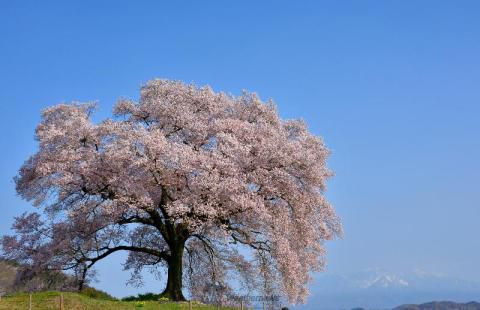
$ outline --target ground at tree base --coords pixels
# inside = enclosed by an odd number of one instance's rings
[[[40,292],[32,294],[32,310],[56,310],[60,309],[60,295],[63,294],[64,306],[64,310],[95,310],[99,309],[106,310],[122,310],[126,309],[153,310],[177,310],[189,309],[189,302],[175,303],[176,302],[163,303],[156,301],[135,302],[102,300],[92,298],[76,293],[66,292],[62,293],[58,292]],[[22,310],[29,309],[29,293],[20,293],[9,296],[2,297],[0,301],[0,310]],[[192,309],[213,310],[217,310],[216,306],[206,305],[193,302]],[[233,308],[222,307],[223,310],[228,310]]]

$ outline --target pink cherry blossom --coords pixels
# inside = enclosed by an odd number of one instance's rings
[[[175,300],[184,300],[182,289],[186,286],[194,298],[209,296],[212,283],[222,283],[233,295],[232,278],[246,290],[260,290],[265,294],[283,294],[291,302],[305,302],[312,271],[322,271],[325,265],[324,241],[333,239],[341,234],[341,224],[332,207],[325,198],[326,180],[333,175],[325,164],[329,153],[321,138],[310,133],[305,123],[299,120],[281,120],[272,102],[264,103],[253,93],[246,92],[237,97],[176,81],[152,80],[142,87],[139,102],[121,99],[114,108],[114,117],[97,124],[89,120],[97,105],[89,103],[60,104],[44,110],[36,132],[39,149],[21,168],[15,180],[18,193],[43,211],[43,216],[36,213],[25,214],[17,218],[14,225],[16,236],[3,236],[3,251],[5,257],[42,268],[75,270],[80,276],[80,285],[96,262],[119,250],[130,252],[125,267],[132,271],[132,280],[141,282],[140,271],[145,268],[156,270],[166,269],[168,276],[164,295]]]

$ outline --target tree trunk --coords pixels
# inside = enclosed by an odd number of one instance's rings
[[[89,268],[84,268],[83,272],[82,270],[81,278],[79,280],[78,287],[78,291],[82,291],[84,287],[87,273],[88,269]]]
[[[182,285],[183,263],[183,259],[184,243],[177,245],[171,248],[171,256],[168,261],[168,274],[167,285],[164,291],[162,292],[161,297],[166,297],[174,301],[184,301],[186,300],[182,292]]]

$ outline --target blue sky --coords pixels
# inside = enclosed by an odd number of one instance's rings
[[[419,269],[470,279],[480,278],[479,198],[480,146],[480,3],[476,1],[183,1],[69,1],[0,1],[0,146],[0,234],[8,232],[14,216],[33,208],[16,196],[12,179],[20,165],[37,148],[33,135],[42,108],[61,102],[98,100],[101,105],[95,119],[109,117],[114,101],[120,97],[137,98],[139,87],[149,79],[159,77],[211,85],[214,89],[238,94],[243,89],[255,91],[264,99],[273,98],[283,118],[304,118],[314,133],[323,136],[333,153],[329,162],[336,175],[329,184],[328,196],[343,220],[345,232],[343,240],[328,243],[329,273],[342,273],[378,267],[394,271]],[[118,255],[101,263],[98,286],[118,296],[144,291],[161,291],[162,285],[150,278],[142,289],[125,287],[126,274],[122,274]]]

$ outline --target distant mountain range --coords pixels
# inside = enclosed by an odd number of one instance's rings
[[[480,282],[469,281],[443,275],[416,271],[409,273],[399,274],[388,272],[378,269],[372,269],[345,275],[324,274],[317,277],[312,288],[311,294],[306,305],[298,306],[293,309],[311,310],[315,309],[322,310],[331,310],[360,308],[371,309],[392,309],[400,305],[410,304],[423,304],[430,301],[441,300],[450,300],[458,302],[468,302],[474,300],[480,300]],[[397,308],[397,310],[418,309],[429,309],[431,308],[418,308]],[[456,308],[458,309],[473,310],[478,308]],[[451,309],[449,308],[432,308],[433,309]]]
[[[392,310],[480,310],[480,303],[476,302],[461,303],[449,302],[431,302],[418,305],[403,305],[395,308]]]

